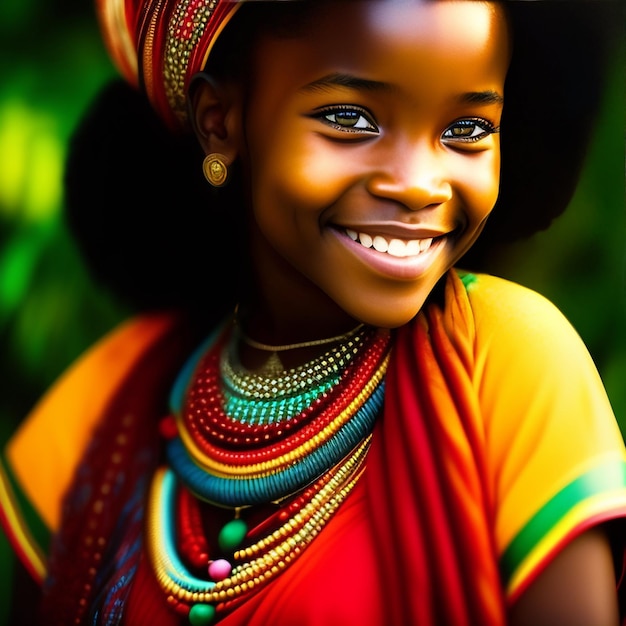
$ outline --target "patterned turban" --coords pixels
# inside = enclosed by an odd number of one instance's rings
[[[104,41],[112,60],[127,81],[145,92],[157,112],[172,129],[179,129],[187,126],[187,109],[186,94],[191,78],[204,67],[213,44],[243,0],[95,0],[97,13]]]

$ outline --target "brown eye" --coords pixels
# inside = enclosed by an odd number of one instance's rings
[[[333,114],[334,120],[337,124],[347,127],[352,127],[356,126],[359,120],[362,116],[354,111],[343,111]]]
[[[467,126],[457,126],[452,129],[452,137],[471,137],[475,131],[475,127]]]
[[[377,133],[378,129],[367,113],[361,109],[356,107],[329,107],[316,113],[315,117],[327,124],[339,130],[344,131],[362,133]]]
[[[463,142],[476,142],[499,130],[486,120],[482,119],[466,119],[455,122],[446,129],[442,135],[443,142],[452,142],[456,141]]]

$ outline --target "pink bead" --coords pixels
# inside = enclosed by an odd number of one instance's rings
[[[220,581],[228,577],[232,570],[232,566],[227,560],[223,559],[218,559],[209,563],[208,572],[212,580],[216,581]]]

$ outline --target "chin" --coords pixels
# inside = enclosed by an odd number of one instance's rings
[[[399,328],[410,322],[419,312],[419,310],[412,315],[408,315],[403,317],[399,317],[395,316],[391,318],[387,316],[374,319],[373,317],[371,321],[366,321],[364,322],[378,328],[382,328],[391,330],[394,329]]]
[[[418,298],[410,298],[409,301],[388,300],[382,297],[377,300],[374,306],[370,302],[368,306],[346,308],[346,311],[353,317],[366,324],[377,327],[382,328],[392,329],[400,327],[411,321],[419,312],[427,299],[428,293],[422,297]]]

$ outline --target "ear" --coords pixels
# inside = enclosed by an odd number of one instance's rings
[[[190,120],[197,138],[206,154],[217,152],[222,154],[232,163],[238,155],[240,146],[241,130],[241,91],[240,87],[232,83],[219,82],[204,73],[199,73],[192,78],[189,91]]]

